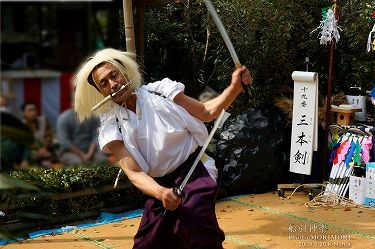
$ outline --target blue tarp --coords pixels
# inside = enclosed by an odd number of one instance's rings
[[[68,232],[75,229],[78,229],[90,227],[101,225],[109,223],[121,221],[125,219],[131,219],[136,217],[140,217],[142,214],[142,209],[138,209],[133,211],[117,214],[102,212],[95,222],[76,225],[74,226],[67,226],[59,228],[46,230],[42,230],[30,233],[28,238],[17,238],[17,240],[0,240],[0,245],[3,245],[23,240],[36,238],[45,235],[57,234],[65,232]]]

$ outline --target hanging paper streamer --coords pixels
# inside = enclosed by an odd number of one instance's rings
[[[329,7],[322,9],[322,20],[320,23],[319,27],[312,31],[311,33],[312,33],[319,29],[321,30],[319,34],[320,44],[326,44],[334,40],[336,41],[334,42],[338,42],[340,38],[339,30],[341,30],[337,23],[333,9]]]

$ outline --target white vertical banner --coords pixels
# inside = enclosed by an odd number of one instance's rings
[[[317,131],[318,123],[317,125],[318,105],[318,74],[314,72],[310,72],[294,71],[292,75],[294,82],[293,113],[290,161],[290,171],[296,173],[310,175],[311,173],[313,151],[317,151],[318,137]]]

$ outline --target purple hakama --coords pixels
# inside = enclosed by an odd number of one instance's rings
[[[219,227],[216,217],[215,210],[215,199],[218,188],[217,184],[211,177],[201,162],[199,162],[184,189],[184,195],[181,206],[174,211],[169,211],[163,216],[164,209],[161,202],[155,198],[149,197],[145,204],[144,213],[137,233],[134,238],[134,249],[178,249],[182,248],[191,249],[222,249],[222,243],[225,237],[223,232]],[[170,188],[179,186],[189,170],[197,155],[198,150],[188,157],[188,159],[173,172],[162,177],[154,179],[161,185]]]

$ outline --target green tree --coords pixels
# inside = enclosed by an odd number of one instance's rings
[[[251,106],[259,106],[270,102],[279,95],[278,89],[283,85],[292,85],[291,73],[296,70],[302,71],[306,69],[305,58],[309,57],[309,71],[319,72],[320,90],[325,95],[327,86],[329,55],[329,45],[320,45],[317,31],[312,33],[319,25],[322,20],[321,8],[333,5],[330,1],[312,0],[239,0],[235,1],[219,0],[214,3],[234,45],[241,62],[251,70],[254,78],[253,97],[249,103],[244,95],[239,102],[236,110],[240,111]],[[153,80],[168,77],[184,82],[190,94],[197,95],[205,84],[220,92],[230,79],[230,74],[234,67],[233,62],[217,29],[210,17],[203,1],[185,1],[181,4],[147,9],[145,21],[146,32],[145,63],[146,79]],[[370,17],[375,5],[374,1],[344,0],[338,1],[339,11],[340,39],[336,46],[334,59],[333,92],[344,91],[354,84],[370,90],[374,84],[375,55],[365,51],[368,34],[375,20]]]

